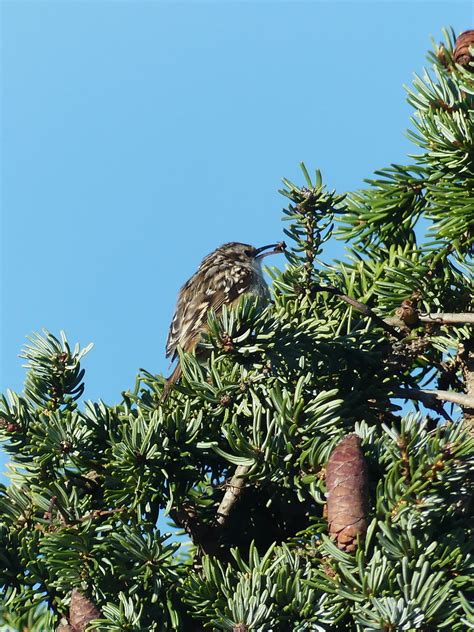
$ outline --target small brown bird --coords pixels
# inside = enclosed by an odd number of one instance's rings
[[[286,247],[284,242],[257,248],[247,244],[232,242],[221,246],[204,258],[196,273],[184,284],[180,291],[174,316],[171,323],[166,348],[166,356],[175,361],[178,347],[187,352],[193,351],[199,341],[200,335],[207,327],[207,313],[211,308],[218,314],[224,304],[233,306],[243,294],[249,294],[269,300],[269,291],[263,276],[262,259],[269,255],[283,252]],[[181,374],[181,368],[179,362],[167,382],[162,399],[166,398],[172,385],[178,380]]]

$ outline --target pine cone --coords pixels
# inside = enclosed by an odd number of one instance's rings
[[[474,61],[474,57],[470,52],[469,48],[474,46],[474,30],[466,30],[457,37],[453,57],[455,62],[469,69],[470,62]],[[471,66],[471,70],[474,70]]]
[[[357,549],[357,535],[364,536],[367,529],[367,492],[368,480],[366,463],[361,448],[360,438],[355,433],[347,436],[338,444],[329,457],[326,473],[327,499],[327,514],[330,536],[335,539],[337,547],[350,553]]]
[[[60,624],[56,630],[56,632],[83,632],[87,626],[92,620],[100,618],[101,614],[100,612],[89,599],[78,590],[75,587],[72,591],[69,613],[69,622],[65,617],[61,620]]]

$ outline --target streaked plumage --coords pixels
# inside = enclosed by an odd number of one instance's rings
[[[267,255],[283,251],[286,246],[283,242],[257,249],[250,245],[236,242],[231,242],[221,246],[204,258],[196,273],[184,284],[179,293],[176,309],[170,328],[166,348],[166,356],[176,360],[178,347],[187,352],[194,350],[202,331],[206,330],[208,309],[212,309],[218,313],[224,304],[231,305],[246,293],[269,299],[269,291],[262,272],[261,261]],[[168,381],[165,397],[169,388],[180,376],[179,363]],[[274,248],[269,252],[262,252],[269,248]]]

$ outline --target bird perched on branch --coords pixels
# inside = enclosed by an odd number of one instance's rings
[[[221,246],[205,257],[197,271],[182,287],[179,294],[175,312],[170,328],[166,346],[166,356],[174,360],[178,357],[178,347],[187,352],[193,351],[199,341],[200,335],[207,327],[207,313],[211,309],[218,314],[223,305],[234,305],[243,294],[249,294],[269,300],[269,291],[263,276],[262,265],[263,258],[269,255],[283,252],[286,247],[284,242],[256,248],[250,245],[231,241]],[[181,374],[181,368],[179,362],[167,382],[162,399],[166,398],[172,385],[178,380]]]

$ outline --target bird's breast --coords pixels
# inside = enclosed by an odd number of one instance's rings
[[[259,298],[269,300],[270,296],[268,287],[263,277],[261,269],[259,270],[255,270],[252,276],[252,280],[250,284],[247,292]]]

